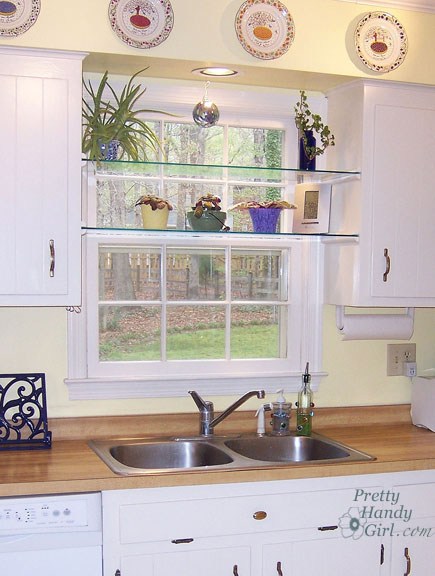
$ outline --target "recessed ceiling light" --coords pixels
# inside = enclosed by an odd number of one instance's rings
[[[214,66],[208,67],[199,68],[192,70],[192,73],[206,76],[223,77],[238,75],[238,71],[226,67],[220,66]]]

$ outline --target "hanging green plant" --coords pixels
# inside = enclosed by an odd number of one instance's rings
[[[328,146],[335,146],[335,138],[328,126],[324,124],[320,115],[312,113],[309,107],[305,91],[300,90],[300,99],[295,106],[295,124],[299,132],[299,137],[302,138],[305,154],[308,160],[311,160],[317,156],[323,154]],[[308,140],[307,133],[316,132],[320,138],[321,145],[310,146]]]
[[[158,110],[144,109],[134,109],[147,89],[138,84],[134,84],[134,79],[147,68],[145,68],[135,73],[124,87],[119,97],[108,81],[108,71],[105,72],[96,90],[90,81],[82,80],[85,92],[82,102],[83,133],[82,140],[82,150],[91,160],[102,160],[107,159],[107,151],[111,142],[116,142],[119,149],[116,158],[120,159],[126,156],[130,161],[146,160],[151,150],[154,154],[163,148],[157,135],[139,115],[150,113],[169,114]],[[104,95],[108,92],[112,95],[107,100]]]

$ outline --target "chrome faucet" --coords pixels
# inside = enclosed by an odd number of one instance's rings
[[[203,400],[199,394],[195,391],[190,391],[188,392],[192,397],[198,408],[200,413],[200,436],[212,436],[214,433],[214,427],[222,421],[240,406],[250,398],[254,396],[258,398],[265,398],[265,390],[254,390],[246,393],[232,404],[217,417],[214,416],[214,406],[212,402]]]

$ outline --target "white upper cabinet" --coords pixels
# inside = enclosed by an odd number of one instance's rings
[[[420,86],[368,81],[359,81],[334,90],[328,97],[328,122],[336,137],[337,146],[328,150],[329,169],[339,166],[344,170],[361,170],[361,179],[335,186],[331,209],[331,226],[332,230],[358,234],[358,239],[325,243],[325,302],[338,305],[371,306],[435,306],[435,267],[433,263],[433,252],[435,244],[435,226],[433,220],[435,209],[435,90]]]
[[[2,206],[0,213],[0,258],[2,263],[0,279],[0,305],[80,305],[81,264],[80,258],[81,116],[81,100],[82,54],[25,50],[3,47],[0,50],[0,105],[2,112],[2,137],[0,141],[0,163]]]

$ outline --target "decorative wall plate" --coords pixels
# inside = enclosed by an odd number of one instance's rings
[[[37,20],[40,10],[40,0],[11,0],[9,1],[0,1],[0,35],[9,36],[17,36],[27,31]]]
[[[390,14],[382,12],[372,12],[365,15],[358,24],[355,33],[355,44],[357,53],[362,61],[369,69],[381,72],[388,72],[394,70],[404,61],[408,47],[408,41],[406,32],[403,26],[395,17]]]
[[[294,21],[287,8],[279,0],[246,0],[238,10],[235,21],[235,28],[238,39],[244,49],[254,56],[261,59],[277,59],[287,52],[294,39],[295,33]]]
[[[130,46],[138,48],[151,48],[156,46],[166,40],[172,30],[174,21],[172,6],[169,0],[110,0],[109,9],[109,18],[112,28],[121,39]]]

